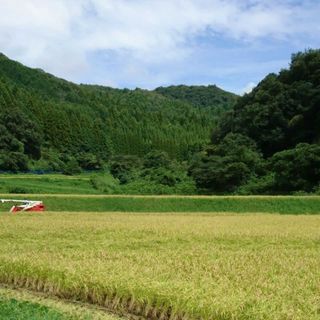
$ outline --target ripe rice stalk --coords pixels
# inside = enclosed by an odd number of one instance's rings
[[[315,320],[319,318],[320,258],[320,216],[253,214],[249,215],[225,214],[221,215],[141,214],[69,213],[47,213],[41,216],[35,214],[15,216],[4,215],[0,217],[0,282],[43,292],[64,299],[91,303],[112,309],[114,313],[151,319],[201,319],[205,320],[248,319],[272,319]]]

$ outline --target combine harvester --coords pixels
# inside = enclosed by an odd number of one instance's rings
[[[4,203],[11,202],[16,204],[12,206],[10,210],[10,212],[14,213],[22,211],[35,212],[44,211],[45,209],[45,207],[42,201],[28,200],[23,200],[5,199],[0,199],[1,203]]]

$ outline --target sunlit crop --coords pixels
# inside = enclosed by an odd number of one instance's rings
[[[320,216],[286,216],[262,214],[241,215],[221,214],[209,215],[199,214],[126,214],[88,213],[46,213],[42,215],[35,214],[13,215],[3,214],[0,218],[0,282],[44,292],[54,296],[98,304],[121,314],[128,313],[156,319],[320,319]]]

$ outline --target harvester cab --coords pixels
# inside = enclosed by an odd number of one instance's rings
[[[29,211],[27,212],[34,211],[44,211],[45,209],[45,207],[42,201],[28,200],[23,200],[5,199],[0,199],[1,203],[6,203],[11,202],[15,204],[11,207],[10,212],[14,213],[22,211]]]

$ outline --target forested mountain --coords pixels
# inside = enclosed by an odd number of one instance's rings
[[[231,108],[235,103],[238,97],[234,94],[227,95],[226,92],[215,85],[203,86],[190,86],[180,85],[178,86],[160,87],[155,89],[156,92],[160,93],[164,96],[180,100],[190,103],[197,107],[201,107],[205,108],[209,110],[214,110],[215,113],[222,113]]]
[[[175,86],[157,89],[153,91],[120,89],[88,85],[77,85],[55,77],[40,70],[28,68],[1,55],[0,60],[0,170],[19,171],[30,168],[59,171],[70,173],[83,169],[98,169],[107,166],[109,171],[128,192],[165,193],[220,193],[259,194],[305,192],[320,192],[320,50],[310,50],[294,54],[289,68],[266,76],[251,93],[238,97],[213,86]],[[105,185],[97,180],[94,185]]]
[[[31,69],[0,54],[0,104],[1,156],[0,169],[26,169],[28,159],[42,160],[53,163],[52,168],[59,167],[60,162],[75,160],[81,165],[90,159],[96,161],[106,161],[112,156],[125,154],[141,156],[153,150],[162,150],[167,152],[171,158],[187,159],[190,154],[208,142],[211,128],[218,120],[221,110],[221,101],[225,101],[222,108],[229,109],[235,98],[233,94],[216,89],[218,98],[214,102],[214,93],[209,94],[208,108],[204,108],[206,98],[199,105],[191,103],[184,99],[171,98],[157,91],[114,89],[100,86],[78,85],[55,77],[39,69]],[[201,92],[205,95],[206,89],[202,87]],[[193,87],[189,90],[198,91],[197,87]],[[16,157],[20,162],[14,161]]]
[[[294,54],[289,69],[282,70],[277,74],[268,74],[252,92],[241,97],[232,109],[223,115],[218,125],[213,128],[212,143],[207,148],[194,162],[190,170],[199,187],[216,192],[271,193],[320,190],[320,50],[309,50],[305,52]]]
[[[218,142],[230,132],[243,134],[255,140],[259,148],[265,155],[269,156],[279,151],[293,147],[300,142],[315,143],[320,142],[320,55],[319,50],[312,50],[305,53],[293,54],[290,69],[281,70],[279,74],[270,74],[262,80],[256,88],[250,93],[241,98],[230,112],[228,112],[213,132],[212,139],[214,143]]]

